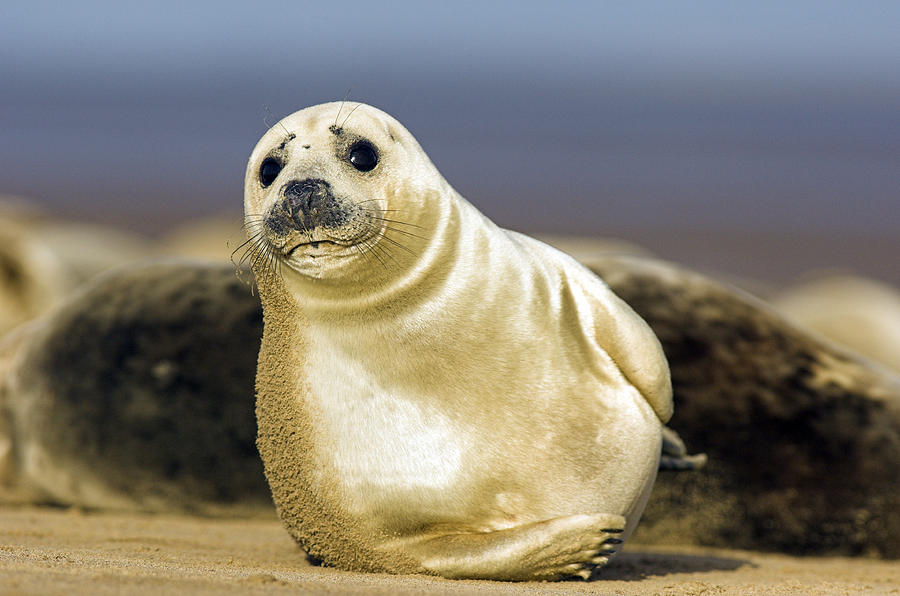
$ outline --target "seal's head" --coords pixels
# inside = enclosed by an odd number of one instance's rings
[[[411,134],[391,116],[364,104],[336,102],[306,108],[281,120],[262,137],[250,157],[245,180],[245,217],[257,266],[290,271],[304,277],[322,281],[361,277],[378,264],[397,263],[397,253],[418,236],[416,229],[440,218],[440,204],[425,205],[429,187],[438,188],[446,184]]]

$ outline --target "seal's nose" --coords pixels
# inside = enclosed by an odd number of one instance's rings
[[[308,178],[301,180],[292,180],[285,185],[282,191],[283,198],[279,209],[288,216],[298,229],[309,230],[319,225],[329,227],[343,223],[342,211],[332,192],[331,184],[321,179]]]
[[[319,179],[291,180],[283,189],[283,201],[284,209],[295,219],[302,214],[303,221],[308,224],[317,220],[323,211],[327,210],[334,199],[329,182]]]
[[[291,180],[281,189],[281,200],[275,203],[265,219],[265,224],[272,233],[280,236],[288,234],[293,230],[310,232],[317,227],[337,228],[345,224],[351,216],[346,204],[336,199],[328,182],[320,179],[309,178],[301,180]]]

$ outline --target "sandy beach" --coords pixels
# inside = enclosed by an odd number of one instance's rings
[[[184,594],[512,594],[636,594],[688,595],[869,594],[900,594],[900,566],[897,562],[846,558],[803,558],[747,551],[633,544],[595,582],[511,583],[484,581],[455,581],[423,576],[395,576],[351,573],[310,565],[274,516],[266,519],[227,520],[181,516],[85,512],[77,509],[0,508],[0,594]]]

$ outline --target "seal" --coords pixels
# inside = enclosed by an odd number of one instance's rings
[[[167,260],[121,267],[92,279],[51,312],[17,329],[0,341],[0,502],[36,502],[99,509],[173,511],[223,515],[271,515],[271,500],[254,442],[253,381],[262,330],[261,306],[243,282],[238,280],[231,265],[179,260]]]
[[[772,298],[772,302],[778,311],[794,323],[883,364],[900,373],[900,290],[886,283],[850,274],[821,274],[807,279],[782,291]]]
[[[64,302],[78,286],[96,275],[113,267],[143,258],[153,253],[153,249],[145,240],[125,232],[106,227],[50,218],[28,203],[0,195],[0,335]]]
[[[263,306],[264,328],[257,374],[258,445],[277,509],[289,532],[314,559],[348,570],[433,574],[451,578],[533,580],[590,577],[634,530],[654,483],[660,457],[662,425],[672,414],[671,383],[660,344],[648,326],[596,276],[565,254],[529,237],[499,228],[453,190],[407,130],[389,115],[364,104],[329,103],[294,112],[269,130],[253,150],[246,170],[244,203],[251,260]]]
[[[671,370],[677,409],[669,424],[693,447],[708,453],[710,463],[700,472],[688,475],[660,475],[638,533],[642,543],[697,544],[734,548],[775,550],[795,554],[900,557],[900,374],[787,321],[768,303],[731,286],[679,266],[651,258],[627,255],[594,256],[584,262],[647,321],[663,345]]]

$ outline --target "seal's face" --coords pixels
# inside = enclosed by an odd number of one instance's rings
[[[249,160],[245,181],[245,217],[251,240],[254,264],[276,268],[286,265],[290,270],[311,278],[334,278],[346,276],[361,264],[368,266],[393,258],[389,246],[396,242],[387,233],[393,229],[409,233],[402,225],[416,225],[409,219],[398,220],[396,196],[402,187],[407,195],[411,181],[423,179],[422,172],[433,169],[411,135],[392,118],[373,108],[361,104],[331,103],[312,107],[292,114],[271,128],[258,143]]]

